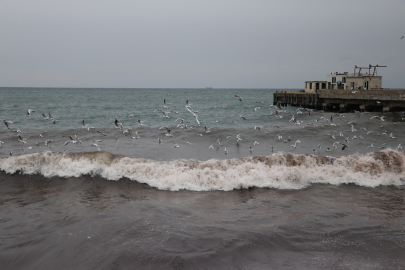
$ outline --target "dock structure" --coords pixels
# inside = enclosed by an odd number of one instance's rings
[[[401,90],[391,90],[382,88],[382,76],[378,76],[377,68],[383,68],[388,66],[372,65],[365,67],[359,67],[356,65],[353,73],[343,72],[328,73],[326,81],[305,81],[305,89],[298,92],[275,92],[273,98],[273,104],[283,106],[300,106],[310,108],[328,110],[339,110],[340,112],[357,111],[405,111],[405,89]],[[369,72],[362,73],[362,69]]]
[[[277,92],[273,94],[273,104],[276,105],[280,104],[282,106],[300,106],[308,108],[327,110],[339,110],[340,112],[359,111],[381,111],[385,112],[390,111],[405,111],[405,90],[351,90],[327,89],[325,90],[318,90],[315,92]]]

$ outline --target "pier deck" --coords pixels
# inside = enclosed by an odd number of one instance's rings
[[[355,110],[362,111],[401,111],[405,110],[405,90],[335,90],[330,89],[326,90],[319,90],[315,93],[301,92],[280,92],[274,93],[273,105],[279,104],[282,106],[300,106],[310,108],[328,110],[339,110],[343,112]]]

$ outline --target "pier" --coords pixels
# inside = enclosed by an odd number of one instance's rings
[[[344,90],[332,89],[320,90],[320,89],[315,92],[277,92],[273,94],[273,104],[276,105],[280,104],[282,106],[300,106],[308,108],[327,110],[339,110],[340,112],[361,111],[380,111],[384,112],[391,111],[405,111],[405,90]]]

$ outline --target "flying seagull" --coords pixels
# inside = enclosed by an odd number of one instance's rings
[[[124,124],[120,123],[116,118],[114,122],[115,123],[115,127],[121,130],[122,130],[123,125]]]
[[[8,129],[9,129],[9,124],[14,123],[10,121],[3,120],[4,125],[5,124]]]
[[[345,144],[341,144],[343,145],[342,150],[346,150],[344,149],[348,148],[350,147]]]
[[[27,117],[29,117],[32,113],[37,112],[35,110],[29,109],[27,111]]]

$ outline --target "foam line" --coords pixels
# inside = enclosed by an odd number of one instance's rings
[[[270,156],[260,156],[237,159],[198,161],[186,160],[158,161],[117,156],[107,152],[83,153],[53,153],[49,152],[28,154],[0,159],[0,170],[10,174],[19,173],[30,175],[39,174],[48,177],[79,177],[85,175],[100,176],[108,180],[118,180],[125,177],[164,190],[192,190],[197,191],[242,189],[252,187],[287,189],[301,189],[316,183],[320,183],[336,185],[352,183],[362,186],[373,187],[384,185],[390,185],[401,186],[405,185],[405,174],[404,153],[389,149],[378,152],[369,153],[362,155],[353,155],[337,157],[331,157],[286,153],[277,153]]]

